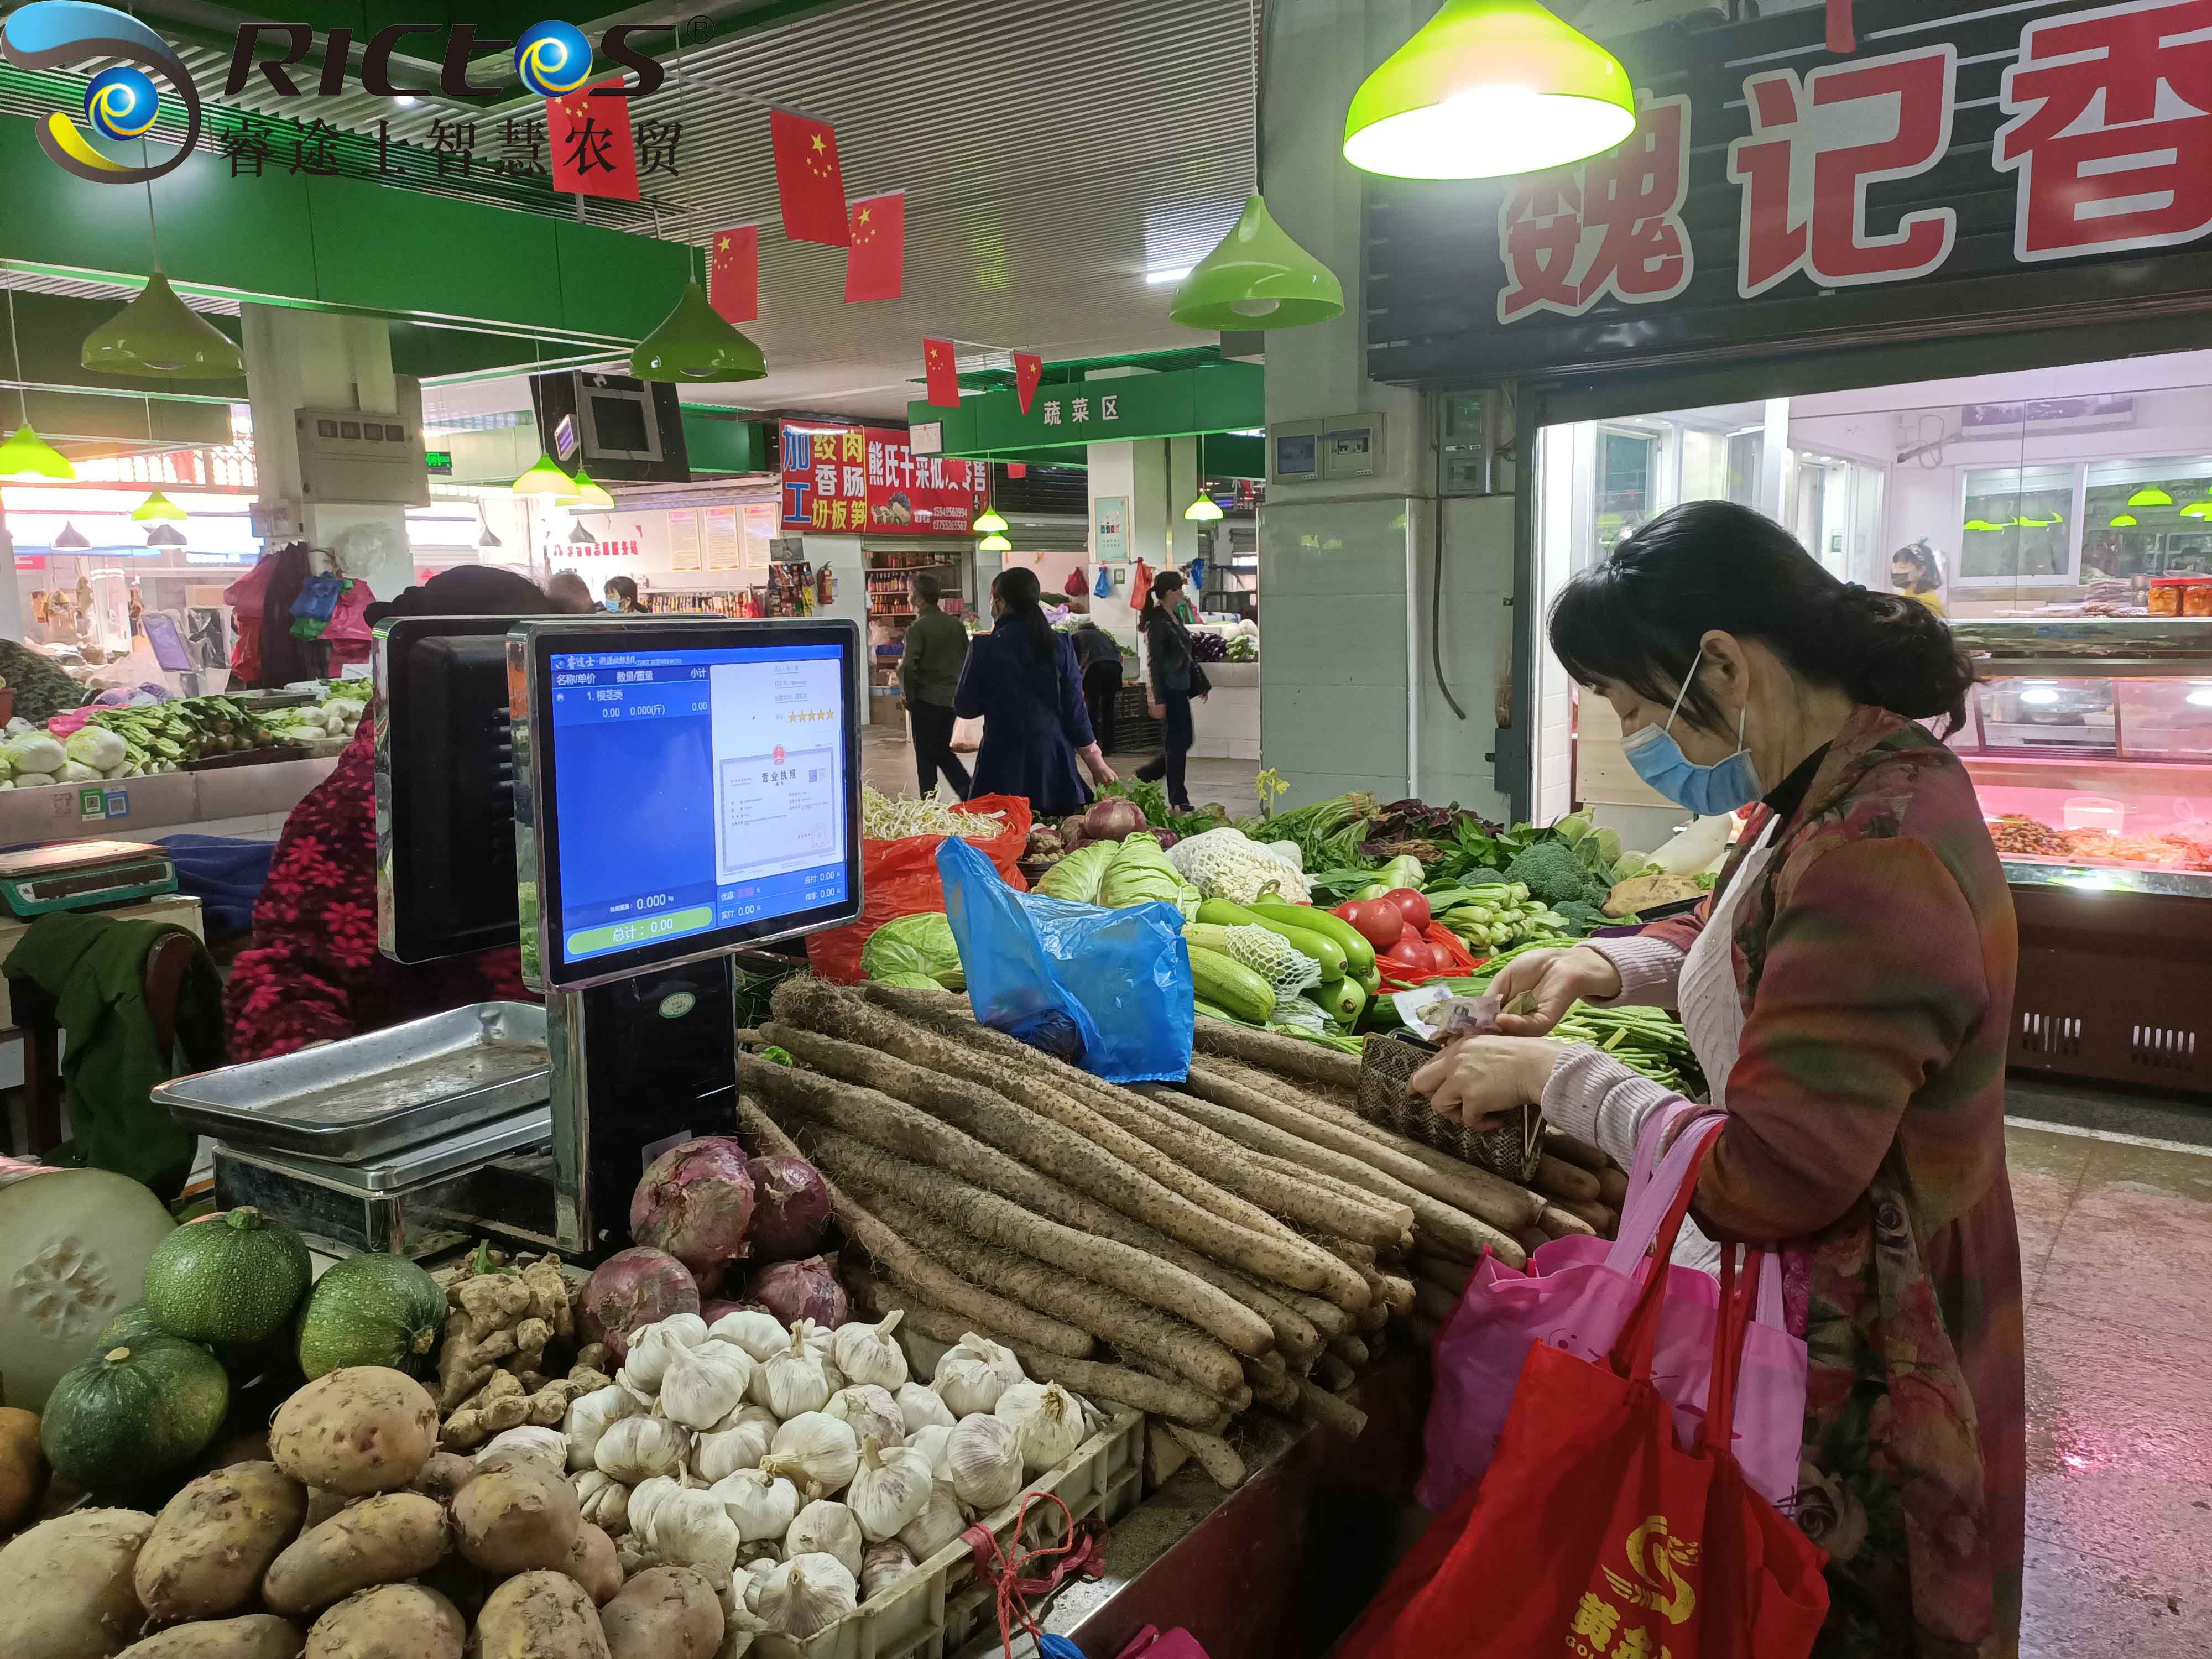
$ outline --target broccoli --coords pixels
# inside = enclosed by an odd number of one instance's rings
[[[1598,905],[1583,899],[1572,899],[1553,907],[1553,915],[1586,932],[1602,927],[1620,925],[1621,919],[1607,916]]]
[[[1601,905],[1610,890],[1609,884],[1586,866],[1572,847],[1564,842],[1552,841],[1534,844],[1515,858],[1503,874],[1506,882],[1525,884],[1532,896],[1551,907],[1577,900]]]

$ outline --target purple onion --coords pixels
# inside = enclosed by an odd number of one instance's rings
[[[627,1358],[629,1334],[644,1326],[676,1314],[700,1312],[701,1298],[695,1281],[681,1262],[663,1250],[638,1245],[618,1252],[596,1268],[584,1287],[579,1309],[586,1342],[605,1342],[617,1364]]]
[[[848,1321],[850,1303],[830,1256],[823,1255],[766,1266],[755,1273],[750,1286],[754,1297],[787,1327],[804,1317],[826,1328],[836,1328]]]
[[[636,1243],[666,1251],[697,1274],[745,1254],[755,1203],[754,1183],[746,1170],[746,1151],[734,1136],[709,1136],[686,1141],[661,1154],[646,1170],[633,1195],[629,1212],[630,1234]]]
[[[755,1190],[756,1203],[749,1237],[751,1255],[761,1261],[787,1261],[818,1251],[831,1217],[832,1206],[826,1184],[813,1166],[803,1158],[787,1156],[769,1156],[753,1158],[745,1167]]]

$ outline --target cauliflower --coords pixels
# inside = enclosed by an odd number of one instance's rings
[[[1310,902],[1310,890],[1304,873],[1232,827],[1223,827],[1178,842],[1166,856],[1184,879],[1194,884],[1205,896],[1248,904],[1270,896],[1297,904]]]

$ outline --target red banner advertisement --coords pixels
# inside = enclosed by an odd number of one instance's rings
[[[823,532],[969,534],[984,499],[986,469],[984,463],[913,454],[902,429],[782,422],[782,524],[787,528]]]

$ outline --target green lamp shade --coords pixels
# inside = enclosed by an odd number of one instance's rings
[[[979,544],[980,550],[990,552],[1004,552],[1011,550],[1012,545],[1010,540],[1003,534],[994,532],[986,535]]]
[[[164,520],[183,521],[189,516],[185,509],[170,501],[162,492],[157,490],[151,493],[131,514],[132,520],[141,523]]]
[[[89,540],[70,522],[65,520],[63,529],[53,537],[50,544],[52,550],[58,551],[75,551],[87,550],[91,546]]]
[[[1974,532],[1998,532],[2008,528],[2008,524],[1993,522],[1981,518],[1974,518],[1966,520],[1964,526],[1966,530]]]
[[[2179,516],[2203,519],[2212,516],[2212,499],[2191,503],[2179,508]]]
[[[0,445],[0,481],[74,480],[76,474],[71,462],[45,441],[27,422]]]
[[[83,341],[81,360],[83,368],[117,375],[228,380],[241,378],[246,373],[239,347],[211,325],[185,306],[158,267],[139,295]]]
[[[1533,0],[1448,0],[1433,18],[1362,83],[1346,111],[1342,154],[1355,168],[1395,177],[1426,179],[1486,178],[1538,171],[1567,164],[1611,149],[1630,137],[1637,122],[1630,76],[1612,54]]]
[[[185,545],[185,536],[171,523],[156,524],[148,533],[146,544],[149,546],[171,547]]]
[[[1224,510],[1210,495],[1202,492],[1184,509],[1183,517],[1188,520],[1206,522],[1218,520],[1224,517]]]
[[[2171,506],[2173,500],[2169,494],[2154,484],[2137,490],[2129,497],[2126,505],[2131,507]]]
[[[575,483],[546,453],[541,453],[540,459],[514,481],[512,489],[515,494],[550,497],[556,501],[574,500],[578,493]]]
[[[768,373],[760,349],[714,311],[699,283],[690,281],[672,312],[633,352],[630,368],[635,378],[652,381],[677,382],[735,381],[762,378]]]
[[[576,506],[598,509],[611,509],[617,505],[611,495],[592,479],[586,470],[580,466],[573,479]]]
[[[2136,526],[2139,522],[2136,517],[2131,514],[2123,513],[2115,516],[2109,521],[2113,527],[2132,527]]]
[[[1192,271],[1175,292],[1170,309],[1171,320],[1182,326],[1214,331],[1262,330],[1322,322],[1340,315],[1344,308],[1341,285],[1334,274],[1293,240],[1274,222],[1261,195],[1251,195],[1236,227]]]
[[[989,533],[1004,532],[1008,527],[1008,521],[993,507],[987,507],[986,511],[975,520],[973,527],[979,532]]]

